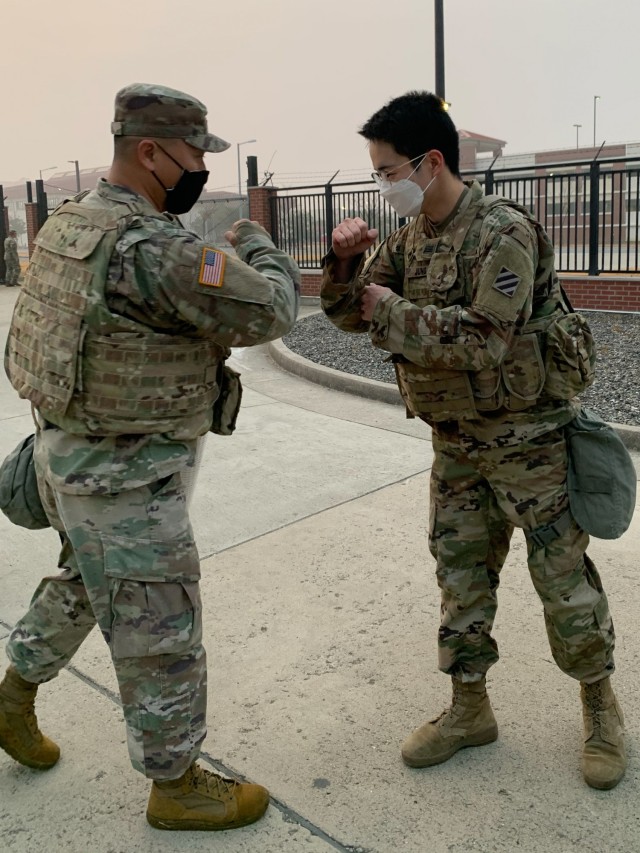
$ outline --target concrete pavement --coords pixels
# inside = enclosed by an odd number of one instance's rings
[[[640,721],[637,624],[640,512],[624,538],[611,542],[594,540],[590,552],[603,574],[618,633],[616,688],[628,721],[630,766],[624,781],[612,792],[597,792],[584,785],[579,770],[581,731],[578,686],[558,671],[548,649],[540,605],[527,574],[524,541],[518,531],[502,579],[496,634],[502,656],[488,679],[501,736],[495,744],[458,753],[449,763],[427,770],[411,770],[402,764],[398,746],[410,730],[446,707],[450,682],[437,671],[435,647],[439,599],[425,533],[431,446],[424,425],[405,420],[399,407],[323,388],[278,369],[263,347],[235,353],[246,392],[237,432],[232,438],[208,437],[191,513],[202,558],[205,640],[209,662],[209,731],[203,760],[268,786],[274,799],[266,816],[257,825],[224,833],[160,833],[143,820],[150,784],[129,765],[115,679],[105,644],[95,631],[66,671],[40,691],[37,708],[42,727],[62,748],[61,762],[48,773],[30,772],[0,752],[0,848],[17,853],[131,853],[177,851],[321,853],[332,851],[435,853],[637,853],[640,849],[637,803],[640,778],[636,744]],[[41,576],[56,569],[57,539],[51,530],[28,532],[0,517],[5,556],[0,568],[0,646],[25,608]],[[1,376],[0,383],[0,459],[32,428],[30,413]],[[5,336],[16,293],[0,286],[0,325]]]

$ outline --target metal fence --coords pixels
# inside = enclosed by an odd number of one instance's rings
[[[248,205],[246,197],[238,197],[229,199],[207,199],[199,201],[189,212],[180,216],[181,221],[187,229],[197,234],[210,245],[218,247],[227,247],[229,246],[223,234],[230,229],[232,224],[239,219],[248,216]]]
[[[464,178],[477,178],[486,192],[505,196],[527,207],[546,229],[555,246],[557,270],[570,273],[640,273],[640,158],[612,158],[599,161],[576,161],[462,173]],[[271,201],[274,242],[295,258],[303,269],[317,269],[329,245],[334,225],[346,217],[359,216],[379,230],[382,239],[405,222],[381,199],[373,182],[302,186],[278,190]]]

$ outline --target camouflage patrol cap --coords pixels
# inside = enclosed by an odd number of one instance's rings
[[[111,132],[116,136],[156,137],[185,139],[188,143],[201,150],[213,153],[219,153],[229,148],[231,144],[208,132],[206,117],[207,111],[205,105],[195,98],[185,93],[163,86],[152,84],[135,83],[125,87],[116,94],[114,120],[111,126]]]

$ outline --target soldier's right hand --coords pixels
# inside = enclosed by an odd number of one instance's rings
[[[374,228],[370,229],[363,219],[357,217],[344,219],[332,232],[332,246],[334,254],[340,259],[347,259],[364,253],[376,242],[378,235],[378,230]]]

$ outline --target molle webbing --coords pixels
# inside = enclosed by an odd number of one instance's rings
[[[216,378],[219,347],[208,341],[186,341],[169,336],[155,335],[146,339],[125,338],[92,336],[86,340],[83,352],[83,381],[82,394],[86,411],[93,415],[124,416],[146,418],[189,415],[212,408],[217,392]]]
[[[460,419],[474,409],[473,395],[467,373],[460,371],[437,370],[420,366],[409,362],[395,362],[397,380],[400,392],[409,412],[413,415],[428,414],[433,421]]]
[[[158,333],[144,324],[110,311],[106,301],[105,288],[109,267],[119,237],[124,234],[138,214],[151,215],[130,204],[113,207],[96,207],[84,202],[65,202],[45,223],[36,240],[36,248],[17,301],[4,362],[11,382],[22,397],[30,400],[55,423],[63,423],[68,431],[100,434],[169,432],[190,438],[204,433],[209,427],[213,405],[218,394],[217,366],[227,353],[213,341]]]
[[[466,371],[427,368],[398,358],[395,363],[398,387],[410,414],[425,416],[431,423],[472,417],[504,408],[516,412],[533,406],[541,393],[544,376],[544,368],[540,351],[540,340],[558,312],[558,300],[550,294],[545,300],[538,313],[520,331],[511,350],[526,350],[525,366],[539,366],[538,382],[520,382],[526,392],[521,393],[513,381],[505,382],[503,366],[496,366],[474,374]],[[505,206],[515,209],[535,226],[531,213],[516,203],[497,196],[479,196],[475,199],[470,192],[462,202],[455,224],[451,226],[435,241],[430,253],[430,264],[437,257],[449,254],[452,260],[452,276],[456,275],[455,259],[468,237],[478,237],[485,217],[494,207]],[[408,227],[405,250],[405,261],[419,253],[424,240],[422,220],[417,216]],[[419,304],[415,298],[419,282],[412,282],[413,293],[405,280],[403,294],[406,298]],[[469,288],[468,301],[471,305],[472,295]],[[534,393],[529,386],[537,385]]]
[[[87,302],[86,294],[91,284],[93,273],[82,260],[56,255],[37,245],[28,268],[22,290],[16,304],[9,337],[7,369],[10,380],[20,395],[37,405],[62,414],[67,409],[75,387],[82,324]]]

